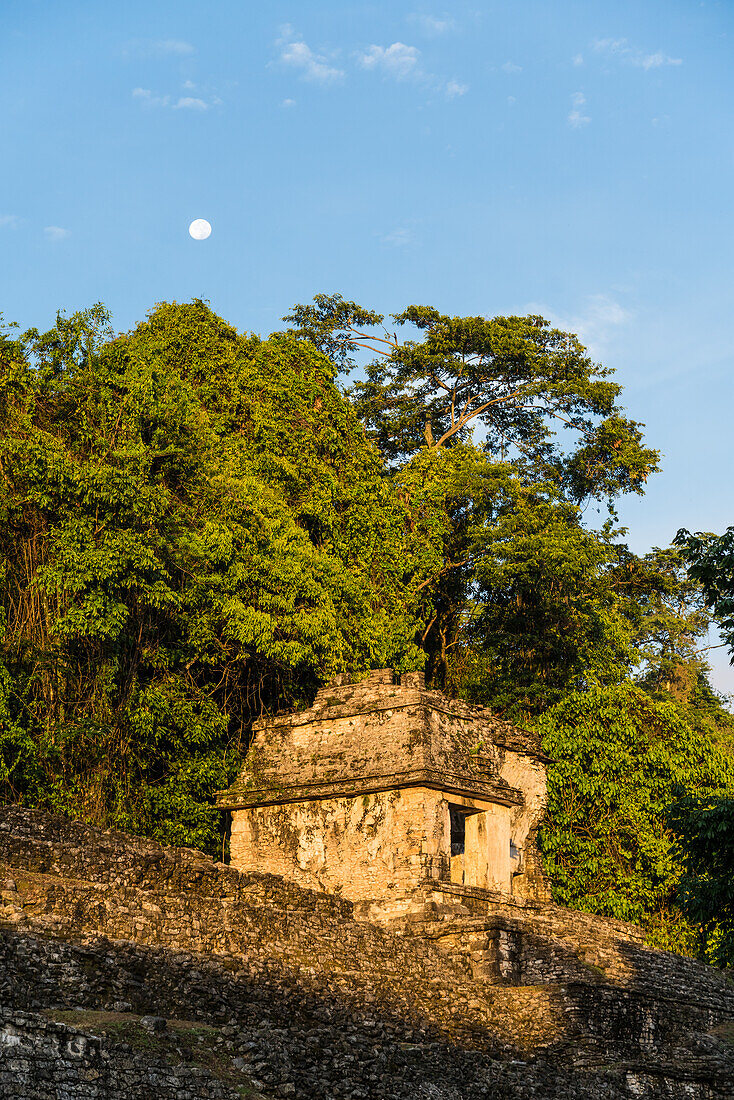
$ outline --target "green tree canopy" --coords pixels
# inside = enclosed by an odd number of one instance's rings
[[[358,352],[375,356],[346,394],[383,456],[409,516],[410,569],[405,578],[422,628],[418,640],[427,653],[427,672],[434,683],[502,709],[508,714],[536,713],[566,692],[589,684],[615,682],[629,674],[641,657],[642,628],[634,601],[640,597],[657,606],[665,586],[664,570],[631,554],[608,525],[596,533],[585,528],[579,505],[589,498],[605,499],[613,515],[615,498],[628,491],[642,492],[647,478],[657,467],[657,453],[643,446],[640,425],[624,417],[619,405],[620,387],[610,379],[611,371],[593,363],[576,336],[553,328],[540,317],[450,317],[428,307],[412,306],[392,318],[397,326],[408,325],[417,336],[402,340],[382,326],[383,317],[337,295],[319,294],[312,305],[296,305],[288,316],[292,332],[330,355],[336,372],[353,366]]]
[[[705,797],[724,791],[734,795],[734,762],[689,723],[685,711],[673,703],[654,700],[645,691],[628,683],[571,694],[539,719],[536,725],[545,749],[554,761],[549,770],[549,806],[540,841],[556,901],[578,909],[642,923],[661,946],[695,949],[695,936],[683,923],[674,903],[684,868],[669,817],[683,790]]]
[[[678,886],[677,897],[683,912],[698,929],[702,954],[715,965],[733,967],[734,963],[734,799],[730,788],[728,794],[700,793],[683,795],[671,808],[669,816],[677,836],[680,856],[684,870]]]
[[[460,441],[449,448],[425,448],[391,475],[409,518],[410,593],[417,617],[423,625],[420,641],[427,654],[428,677],[448,690],[522,720],[557,702],[565,693],[639,676],[652,688],[687,696],[705,670],[697,654],[698,640],[709,624],[698,585],[688,579],[676,552],[656,550],[642,558],[631,552],[608,522],[599,532],[584,527],[582,509],[568,501],[553,482],[532,482],[510,462],[495,461],[484,450]]]
[[[4,712],[2,781],[7,794],[190,843],[216,845],[219,818],[211,806],[212,789],[227,782],[250,717],[263,709],[305,702],[317,681],[334,671],[421,664],[402,581],[405,570],[403,509],[355,415],[331,382],[331,364],[309,344],[283,335],[267,341],[241,336],[201,303],[161,305],[134,332],[112,339],[103,309],[61,318],[52,332],[4,343],[0,349],[0,449],[4,616],[0,684]]]
[[[424,625],[421,641],[428,654],[428,672],[432,679],[452,691],[510,714],[534,713],[558,699],[560,693],[591,682],[614,682],[628,674],[636,658],[623,598],[615,589],[612,566],[617,562],[617,550],[608,534],[596,534],[581,527],[579,509],[562,498],[554,484],[529,484],[510,463],[493,461],[484,451],[460,442],[450,448],[425,449],[395,475],[395,483],[411,518],[411,556],[416,572],[416,612]]]
[[[690,576],[702,586],[704,598],[719,626],[721,635],[731,654],[731,659],[734,664],[734,526],[730,526],[720,537],[710,533],[697,533],[693,535],[685,529],[679,530],[674,541],[687,565]]]

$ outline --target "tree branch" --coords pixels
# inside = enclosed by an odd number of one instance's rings
[[[418,592],[432,584],[448,573],[458,568],[468,565],[472,565],[481,558],[482,554],[477,554],[469,557],[461,561],[449,564],[432,577],[423,582],[416,587],[415,592]]]

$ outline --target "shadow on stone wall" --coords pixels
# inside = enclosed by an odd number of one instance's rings
[[[0,809],[2,931],[0,935],[0,1001],[5,1007],[3,1035],[17,1038],[21,1013],[78,1009],[182,1019],[214,1027],[213,1047],[264,1095],[371,1100],[515,1098],[664,1098],[668,1100],[722,1100],[733,1095],[734,1063],[711,1029],[734,1017],[734,997],[725,977],[705,966],[644,948],[634,933],[612,923],[553,907],[512,910],[399,934],[352,919],[349,903],[306,891],[270,876],[240,875],[191,851],[164,849],[152,842],[99,831],[37,813]],[[243,1094],[198,1074],[195,1092],[174,1079],[127,1095],[205,1098]],[[493,941],[505,954],[502,970],[473,973],[482,950],[489,960]],[[111,1070],[131,1055],[105,1039],[106,1064]],[[69,1097],[123,1097],[124,1087],[107,1083],[107,1092],[65,1092]],[[0,1042],[0,1081],[17,1044]],[[96,1067],[79,1060],[79,1081]]]

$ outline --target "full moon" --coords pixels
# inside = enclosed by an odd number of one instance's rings
[[[189,225],[189,233],[192,238],[196,240],[205,240],[210,236],[212,229],[211,225],[206,219],[196,219]]]

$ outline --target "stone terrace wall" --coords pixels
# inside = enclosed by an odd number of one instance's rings
[[[607,981],[637,991],[654,993],[675,1001],[688,1000],[734,1015],[734,984],[718,971],[697,961],[645,946],[642,930],[634,925],[550,904],[543,905],[484,899],[475,908],[484,912],[470,917],[453,915],[450,920],[407,921],[402,929],[404,935],[414,935],[435,943],[468,970],[483,977],[518,984],[546,984],[571,981]],[[457,891],[454,899],[472,903]],[[489,962],[495,963],[494,970],[485,968]]]
[[[55,1043],[47,1044],[42,1018],[26,1023],[32,1009],[84,1006],[199,1019],[220,1029],[224,1051],[249,1067],[251,1084],[269,1097],[283,1096],[383,1100],[511,1100],[629,1100],[643,1095],[647,1100],[723,1100],[732,1094],[715,1083],[731,1077],[732,1064],[714,1041],[701,1036],[698,1049],[665,1047],[665,1058],[658,1057],[651,1042],[647,1061],[621,1054],[611,1075],[598,1072],[598,1053],[584,1045],[583,1029],[573,1035],[569,1008],[582,1017],[586,1008],[581,1000],[575,1006],[542,989],[501,991],[507,1029],[519,1033],[537,1017],[554,1013],[564,1028],[557,1058],[544,1058],[523,1047],[450,1042],[431,1029],[388,1020],[372,1007],[346,1009],[337,994],[330,998],[308,994],[270,976],[266,981],[254,982],[245,967],[235,971],[216,961],[101,940],[79,946],[34,936],[11,933],[0,936],[0,965],[3,1003],[13,1005],[4,1016],[11,1026],[19,1018],[30,1043],[40,1043],[42,1065],[53,1065],[56,1055]],[[62,1056],[59,1069],[72,1081],[75,1063],[84,1082],[98,1069],[99,1040],[75,1050],[77,1060]],[[101,1044],[116,1067],[129,1072],[131,1051]],[[0,1069],[18,1073],[7,1060],[14,1053],[0,1044]],[[182,1098],[218,1096],[216,1083],[208,1093],[202,1084]],[[133,1095],[147,1100],[159,1094],[149,1085]],[[37,1093],[8,1092],[16,1100],[39,1100]],[[134,1068],[144,1081],[148,1066],[139,1056]],[[619,1022],[613,1002],[608,1007],[610,1023]],[[64,1092],[73,1100],[96,1092]],[[155,1081],[162,1067],[150,1066]]]
[[[454,923],[440,920],[391,931],[352,920],[352,906],[336,898],[306,891],[271,876],[239,874],[190,850],[177,850],[36,813],[0,808],[0,900],[5,931],[0,937],[0,1002],[19,1013],[57,1006],[111,1009],[125,1003],[130,1011],[201,1020],[221,1029],[223,1049],[252,1067],[251,1079],[272,1096],[402,1100],[477,1100],[481,1097],[621,1099],[718,1100],[733,1096],[734,1064],[710,1029],[734,1018],[733,990],[722,976],[702,966],[645,949],[631,928],[553,907],[505,907]],[[483,952],[499,961],[493,973],[473,975]]]
[[[183,1064],[173,1066],[163,1060],[152,1058],[121,1045],[108,1043],[104,1039],[37,1015],[0,1007],[0,1096],[9,1100],[117,1100],[136,1100],[154,1096],[163,1100],[233,1100],[242,1094],[229,1088],[200,1067]]]

